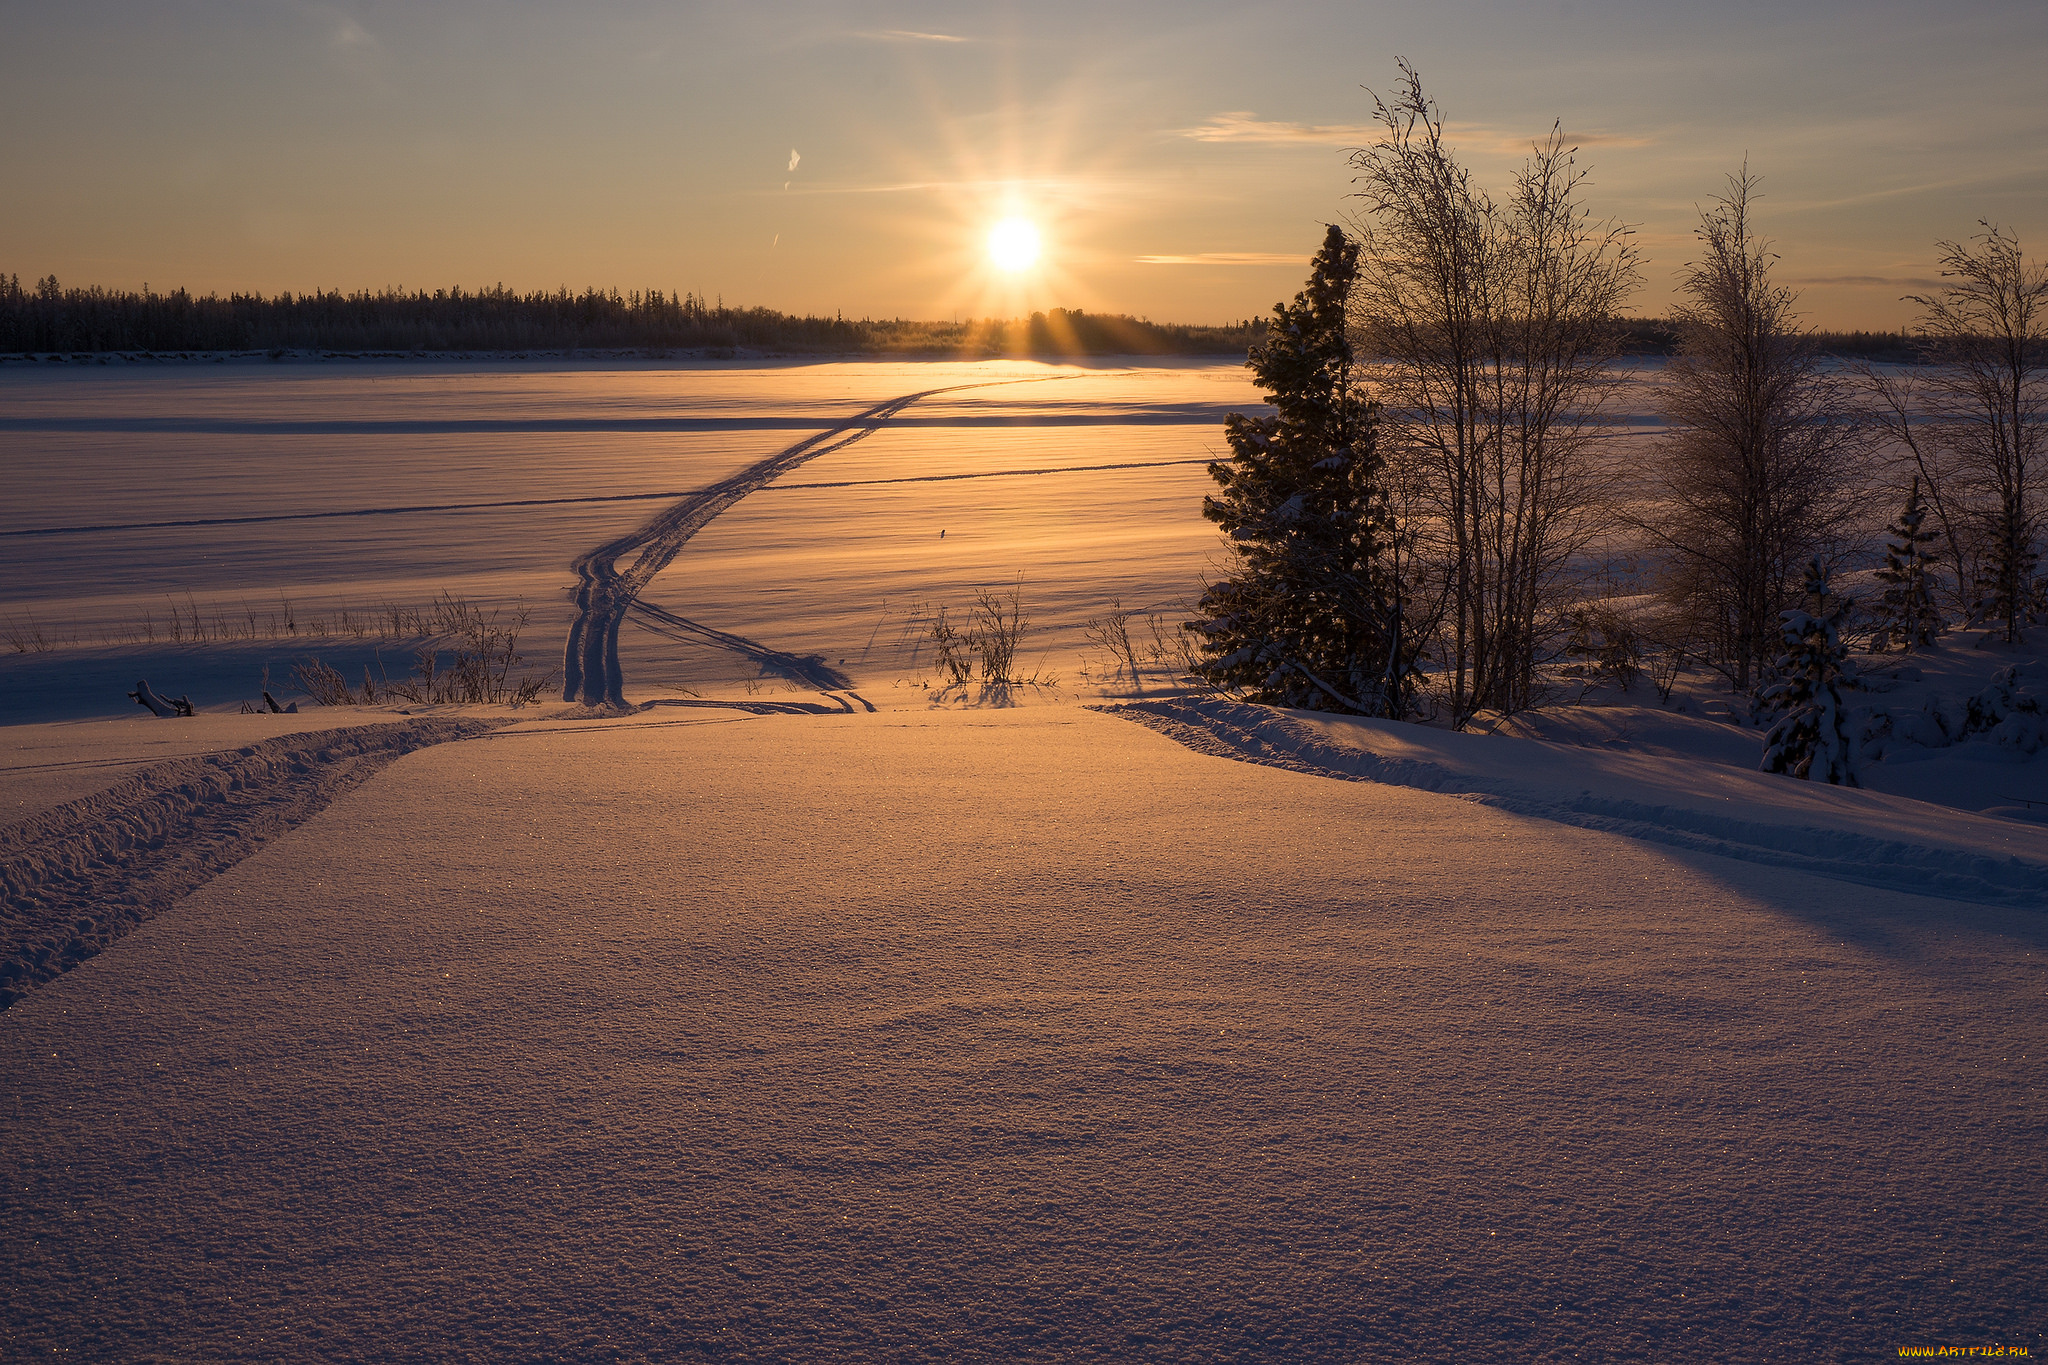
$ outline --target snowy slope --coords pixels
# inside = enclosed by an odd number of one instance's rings
[[[25,497],[0,505],[0,607],[85,639],[0,661],[7,1009],[0,1016],[0,1313],[9,1353],[117,1359],[1733,1359],[1894,1357],[1900,1344],[1997,1341],[2048,1349],[2036,1236],[2048,1183],[2042,1101],[2043,828],[1902,799],[1911,790],[1966,807],[1971,773],[2030,780],[2038,763],[1977,740],[1936,750],[1891,736],[1867,793],[1754,774],[1755,731],[1638,704],[1546,709],[1485,735],[1334,720],[1178,697],[1160,667],[1138,689],[1089,656],[1079,627],[1111,602],[1172,611],[1216,549],[1198,508],[1220,412],[1254,399],[1238,366],[548,364],[0,372],[0,446]],[[175,603],[419,604],[443,589],[536,605],[529,654],[559,649],[572,561],[698,489],[915,389],[1041,379],[934,395],[721,512],[652,581],[622,649],[635,715],[312,707],[296,717],[231,714],[308,652],[355,671],[418,644],[356,636],[96,643],[94,632]],[[981,586],[1019,581],[1034,626],[1022,657],[1062,684],[1007,694],[929,691],[929,613]],[[216,709],[194,720],[144,719],[121,694],[141,675]],[[1983,664],[1959,649],[1878,699],[1909,709]]]
[[[1377,782],[1455,795],[1521,814],[1838,879],[1967,900],[2048,909],[2048,828],[1963,812],[1885,793],[1833,787],[1704,761],[1687,752],[1604,749],[1491,734],[1462,734],[1410,724],[1320,716],[1211,699],[1178,699],[1116,705],[1108,709],[1204,752],[1331,777]]]
[[[417,751],[0,1017],[0,1304],[12,1351],[118,1359],[1457,1359],[1474,1361],[1864,1359],[1916,1343],[2002,1341],[2046,1348],[2036,1236],[2045,1206],[2041,914],[1924,897],[1639,841],[1416,790],[1216,760],[1109,716],[1054,706],[1020,711],[538,723]]]

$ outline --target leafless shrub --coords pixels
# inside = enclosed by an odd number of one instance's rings
[[[315,657],[311,657],[294,666],[293,677],[299,688],[319,704],[327,706],[355,705],[356,700],[345,677],[337,670]]]
[[[1178,681],[1207,687],[1197,670],[1199,656],[1194,637],[1161,614],[1153,613],[1146,617],[1150,639],[1147,649],[1148,658],[1155,664],[1169,668]]]
[[[1610,602],[1596,601],[1582,604],[1566,613],[1568,632],[1566,654],[1589,661],[1594,678],[1612,682],[1625,692],[1629,690],[1642,672],[1645,641],[1630,615]]]
[[[949,623],[946,607],[940,606],[931,621],[928,634],[936,661],[948,674],[950,684],[956,685],[967,682],[973,671],[972,643],[969,636],[964,636]]]
[[[1084,626],[1084,636],[1098,648],[1109,654],[1116,665],[1116,674],[1127,674],[1134,685],[1143,690],[1137,653],[1129,632],[1130,613],[1121,607],[1120,599],[1113,599],[1111,610],[1086,622]],[[1158,629],[1155,623],[1154,633],[1157,638]]]
[[[0,632],[13,652],[25,654],[50,652],[56,648],[56,642],[35,619],[32,613],[26,613],[23,619],[18,620],[10,615],[4,628]]]
[[[378,608],[380,638],[399,639],[429,634],[424,615],[416,609],[409,609],[396,603],[386,602]]]
[[[1007,597],[987,588],[978,589],[973,614],[973,626],[967,638],[969,645],[981,661],[984,684],[1017,684],[1028,680],[1013,676],[1016,654],[1027,620],[1021,610],[1021,589],[1013,586]]]
[[[1660,702],[1666,704],[1670,703],[1678,678],[1683,670],[1686,660],[1686,649],[1682,643],[1673,643],[1653,655],[1647,671]]]
[[[414,673],[395,680],[386,673],[381,688],[383,700],[401,699],[419,704],[530,704],[554,683],[553,673],[513,675],[525,661],[517,645],[531,613],[527,607],[485,609],[457,595],[444,593],[433,606],[433,622],[449,627],[442,633],[450,638],[449,660],[444,668],[441,650],[430,643],[416,651]],[[375,704],[381,690],[366,667],[360,691],[351,689],[341,674],[315,657],[295,666],[294,675],[303,691],[323,705]]]

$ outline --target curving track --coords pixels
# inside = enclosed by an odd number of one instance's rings
[[[817,433],[701,491],[690,494],[636,530],[597,547],[573,562],[580,579],[575,598],[578,614],[565,640],[563,700],[626,710],[618,648],[618,634],[628,614],[635,611],[640,593],[699,530],[745,497],[809,461],[844,448],[874,433],[912,404],[937,394],[1022,383],[1046,382],[1073,376],[1047,376],[1028,379],[998,380],[947,386],[904,395],[873,406],[838,426]],[[641,616],[693,634],[740,642],[751,655],[776,653],[763,647],[652,607],[639,610]],[[628,569],[618,570],[615,561],[637,550],[639,555]]]

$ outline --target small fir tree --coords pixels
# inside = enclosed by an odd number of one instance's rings
[[[1926,513],[1916,475],[1903,511],[1890,527],[1886,564],[1875,576],[1887,585],[1877,607],[1878,623],[1870,645],[1872,652],[1883,652],[1895,644],[1905,652],[1932,646],[1942,623],[1933,599],[1929,570],[1938,560],[1924,548],[1939,539],[1935,532],[1921,529]]]
[[[1776,679],[1759,694],[1759,701],[1779,718],[1767,734],[1761,770],[1848,786],[1859,786],[1853,770],[1853,744],[1843,690],[1854,685],[1853,669],[1838,628],[1851,603],[1840,597],[1829,605],[1828,574],[1816,560],[1809,563],[1805,587],[1814,609],[1797,608],[1780,613],[1784,649],[1773,666]]]
[[[2042,614],[2048,589],[2034,574],[2040,559],[2034,548],[2033,520],[2012,506],[1993,516],[1987,552],[1974,582],[1979,594],[1972,608],[1973,619],[1982,623],[2001,622],[2006,643],[2023,643],[2022,627],[2034,623]]]
[[[1357,270],[1358,245],[1332,224],[1314,261],[1308,285],[1291,304],[1276,305],[1265,339],[1253,348],[1247,364],[1277,410],[1269,419],[1232,414],[1225,424],[1230,456],[1208,467],[1219,490],[1204,499],[1203,512],[1230,537],[1234,571],[1208,588],[1199,603],[1200,618],[1183,626],[1201,639],[1198,674],[1221,689],[1255,702],[1400,718],[1413,697],[1414,652],[1403,636],[1399,585],[1376,432],[1377,408],[1354,378],[1346,311]]]

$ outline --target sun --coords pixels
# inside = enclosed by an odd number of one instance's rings
[[[1041,251],[1041,238],[1036,225],[1022,217],[1010,217],[999,222],[989,231],[987,247],[990,260],[998,269],[1013,273],[1023,272],[1038,262]]]

